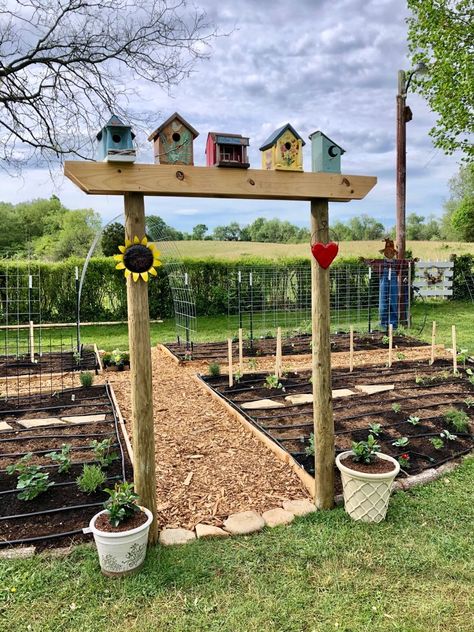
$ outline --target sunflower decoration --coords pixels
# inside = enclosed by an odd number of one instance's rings
[[[123,270],[126,278],[131,276],[136,283],[140,277],[147,283],[150,274],[156,277],[157,273],[155,268],[162,265],[159,259],[160,252],[155,247],[153,243],[149,243],[146,237],[140,240],[139,237],[135,236],[133,242],[128,239],[125,240],[125,245],[119,245],[120,254],[113,255],[117,262],[116,269]]]

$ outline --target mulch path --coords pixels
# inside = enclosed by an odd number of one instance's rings
[[[284,499],[310,498],[307,491],[288,465],[277,460],[272,452],[247,431],[194,381],[195,367],[178,366],[167,354],[158,349],[152,349],[153,370],[157,491],[160,527],[179,527],[192,528],[200,522],[221,526],[228,514],[248,510],[262,512],[280,505]],[[113,386],[123,415],[127,421],[127,428],[131,433],[130,412],[130,372],[107,374]]]

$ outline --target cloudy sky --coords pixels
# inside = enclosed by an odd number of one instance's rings
[[[343,158],[343,173],[378,176],[378,184],[365,200],[343,204],[331,203],[330,212],[332,220],[343,220],[366,212],[389,227],[395,223],[395,104],[398,69],[408,69],[405,19],[407,14],[404,0],[208,0],[195,0],[221,32],[230,34],[213,41],[210,59],[198,63],[192,76],[174,89],[171,95],[147,85],[141,86],[141,101],[156,109],[156,127],[176,110],[201,133],[195,143],[195,164],[205,165],[204,147],[208,131],[239,133],[250,137],[250,161],[252,167],[260,168],[260,156],[258,148],[273,130],[289,121],[305,140],[315,130],[321,130],[347,150]],[[414,116],[407,129],[407,212],[439,215],[448,193],[447,180],[457,172],[459,157],[448,157],[433,148],[428,132],[435,118],[420,97],[410,94],[408,101]],[[247,224],[259,216],[287,219],[302,226],[309,220],[307,203],[163,198],[147,198],[147,212],[161,215],[167,222],[180,229],[189,230],[197,223],[206,223],[210,228],[231,221]],[[0,200],[15,202],[57,194],[68,208],[93,207],[108,221],[123,209],[121,197],[87,196],[61,177],[51,180],[48,171],[26,170],[21,180],[0,174]],[[139,156],[140,162],[152,162],[152,151],[145,145]],[[304,148],[305,169],[310,170],[310,142]]]

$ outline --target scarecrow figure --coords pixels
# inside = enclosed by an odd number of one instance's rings
[[[398,314],[399,286],[398,282],[399,262],[397,259],[398,251],[395,249],[394,242],[391,238],[385,238],[385,247],[379,251],[383,255],[383,259],[364,260],[372,269],[378,273],[380,278],[379,295],[379,313],[381,328],[387,330],[390,324],[396,329],[398,325]]]

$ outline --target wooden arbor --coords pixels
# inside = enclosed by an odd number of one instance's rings
[[[87,194],[124,195],[125,229],[127,239],[145,236],[145,219],[144,196],[214,197],[219,198],[301,200],[310,201],[311,234],[322,243],[328,243],[328,201],[347,201],[364,198],[376,183],[376,177],[320,173],[303,173],[231,169],[224,170],[190,166],[94,163],[69,161],[65,163],[65,175]],[[150,531],[150,541],[155,541],[157,536],[156,518],[156,495],[151,356],[147,284],[141,280],[134,282],[129,277],[127,286],[131,379],[134,467],[135,485],[143,505],[150,509],[155,516],[154,527]],[[312,336],[313,406],[315,449],[315,505],[322,510],[332,508],[334,499],[334,432],[332,404],[330,346],[329,269],[322,269],[312,257]]]

